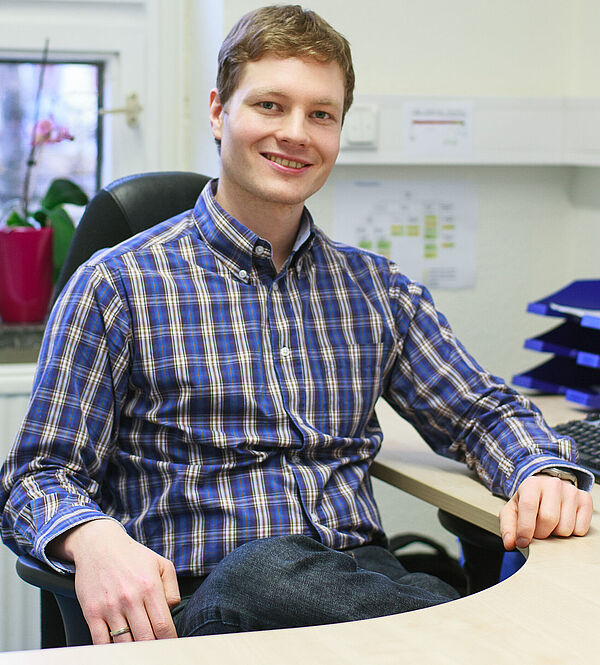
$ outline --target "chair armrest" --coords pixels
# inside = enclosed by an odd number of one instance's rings
[[[41,561],[28,555],[20,555],[16,563],[16,569],[19,577],[28,583],[41,589],[42,599],[46,596],[53,595],[60,610],[64,627],[64,636],[67,646],[92,644],[92,641],[88,627],[81,610],[75,592],[74,575],[58,573]],[[48,646],[57,646],[64,643],[56,633],[56,625],[51,625],[51,617],[44,616],[44,611],[42,611],[42,643]],[[48,639],[54,640],[50,643]],[[42,610],[44,606],[42,601]]]
[[[454,515],[442,509],[438,509],[438,518],[443,527],[458,537],[461,542],[465,542],[495,552],[504,553],[505,551],[502,540],[499,536]]]
[[[28,555],[22,555],[17,558],[16,567],[17,573],[21,579],[32,585],[55,594],[72,598],[76,598],[74,579],[74,575],[58,573],[40,560]]]

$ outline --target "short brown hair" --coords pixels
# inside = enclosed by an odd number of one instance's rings
[[[218,55],[217,87],[221,103],[225,104],[235,91],[241,77],[244,65],[248,62],[258,60],[268,52],[283,57],[301,57],[312,58],[322,62],[337,62],[343,72],[345,92],[343,115],[345,115],[352,103],[355,78],[352,62],[350,46],[347,40],[312,10],[304,10],[300,5],[275,5],[260,8],[246,14],[235,24],[224,40]]]

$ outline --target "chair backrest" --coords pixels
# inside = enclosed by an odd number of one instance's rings
[[[98,192],[90,201],[78,225],[66,259],[55,287],[55,297],[59,294],[75,270],[95,252],[106,247],[111,247],[128,238],[156,224],[193,207],[209,177],[191,172],[173,172],[155,172],[132,175],[116,180]]]

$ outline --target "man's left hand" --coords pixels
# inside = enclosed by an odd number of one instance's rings
[[[527,547],[533,538],[546,538],[551,535],[567,537],[572,535],[583,536],[588,532],[593,512],[593,503],[590,493],[578,489],[568,481],[542,474],[528,477],[522,482],[517,491],[500,512],[500,530],[504,545],[507,550]]]

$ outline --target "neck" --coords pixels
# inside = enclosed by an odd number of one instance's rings
[[[291,253],[296,239],[304,206],[304,202],[291,205],[267,201],[245,200],[239,196],[233,197],[229,196],[225,187],[219,183],[215,197],[220,206],[241,223],[257,235],[269,242],[272,248],[272,259],[275,266],[279,271]]]

